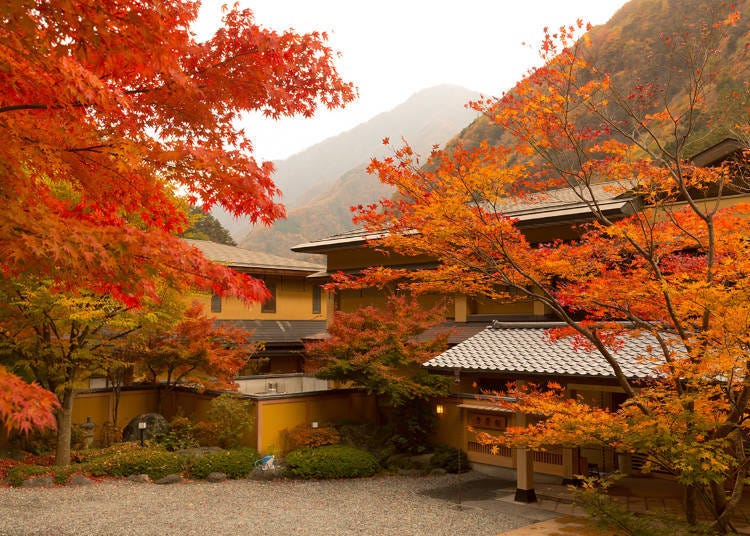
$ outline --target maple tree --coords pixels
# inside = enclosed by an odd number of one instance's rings
[[[171,0],[155,3],[126,0],[23,0],[3,3],[0,14],[0,119],[2,176],[0,194],[4,207],[0,223],[0,278],[15,278],[30,274],[51,279],[55,290],[110,295],[127,306],[138,305],[145,296],[156,296],[156,279],[176,288],[195,286],[220,294],[230,293],[252,302],[268,296],[262,282],[206,261],[201,253],[175,238],[188,224],[174,193],[178,191],[207,211],[218,202],[233,214],[268,224],[285,213],[275,199],[278,192],[271,179],[272,165],[252,158],[252,143],[238,122],[244,112],[258,110],[270,117],[313,114],[318,106],[339,107],[355,98],[353,86],[340,78],[334,66],[335,54],[326,44],[326,34],[270,31],[255,24],[251,10],[226,9],[221,26],[207,41],[197,41],[189,28],[197,16],[199,1]],[[16,404],[3,407],[6,425],[42,424],[37,417],[14,416]],[[0,369],[0,384],[4,390],[17,382],[5,369]],[[38,403],[49,408],[49,398],[41,397]]]
[[[426,310],[421,307],[417,299],[401,295],[390,295],[384,308],[364,307],[349,313],[338,310],[327,329],[328,337],[322,340],[304,344],[307,357],[305,369],[321,378],[353,383],[364,388],[389,406],[401,406],[416,398],[426,399],[447,393],[447,385],[443,378],[429,375],[420,367],[423,363],[445,348],[447,343],[447,333],[441,333],[431,337],[424,335],[425,331],[445,318],[441,307]]]
[[[185,385],[202,389],[236,389],[235,378],[246,365],[257,349],[257,344],[251,341],[252,332],[241,328],[216,325],[214,318],[206,314],[200,303],[194,302],[178,314],[166,319],[162,316],[142,328],[137,335],[128,339],[126,353],[134,358],[137,371],[154,384],[162,384],[168,392],[178,385]]]
[[[360,210],[357,220],[382,237],[372,245],[406,255],[428,255],[440,261],[436,269],[419,271],[373,268],[358,278],[339,276],[340,286],[370,286],[396,281],[414,291],[456,292],[503,301],[533,298],[568,326],[549,332],[550,338],[562,338],[605,359],[629,401],[617,411],[606,411],[567,397],[558,384],[538,389],[508,387],[516,410],[547,417],[536,424],[484,439],[494,443],[537,448],[552,445],[596,444],[647,455],[647,466],[673,473],[686,487],[686,521],[695,525],[699,503],[711,513],[713,531],[733,532],[732,519],[750,475],[750,332],[747,225],[750,207],[739,195],[737,165],[699,168],[688,158],[702,140],[730,135],[745,141],[750,130],[750,86],[746,79],[723,100],[715,95],[717,66],[728,32],[743,20],[730,6],[698,1],[655,46],[667,47],[671,63],[662,67],[662,78],[627,87],[596,67],[596,53],[582,23],[546,33],[541,49],[543,64],[503,97],[482,99],[472,105],[509,135],[510,143],[434,150],[426,167],[407,144],[388,158],[373,161],[369,169],[385,183],[396,187],[399,195]],[[591,223],[576,228],[577,238],[530,240],[518,220],[506,214],[516,204],[544,201],[553,189],[563,189],[588,212]],[[640,357],[653,366],[653,379],[641,384],[625,376],[614,354],[627,337],[652,336],[651,354]],[[631,213],[612,218],[596,195],[601,182],[610,196],[621,194],[632,198]]]
[[[38,386],[22,387],[25,383],[21,379],[15,380],[16,387],[21,387],[20,394],[34,395],[26,402],[34,415],[41,409],[38,400],[43,400],[48,409],[42,413],[44,420],[40,424],[57,427],[56,460],[57,465],[68,465],[70,460],[71,425],[74,391],[93,374],[112,365],[116,359],[113,349],[116,341],[137,329],[137,319],[129,315],[127,307],[111,298],[87,294],[70,294],[57,291],[49,279],[26,278],[0,279],[0,359],[15,373],[38,382]],[[28,393],[29,387],[44,388],[44,393]],[[54,422],[49,421],[49,406],[54,409]],[[11,426],[12,429],[29,430],[28,426]],[[19,408],[21,415],[28,413],[25,408]]]

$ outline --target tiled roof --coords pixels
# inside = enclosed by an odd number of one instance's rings
[[[419,339],[428,340],[441,333],[449,331],[448,344],[452,346],[460,343],[475,335],[486,328],[487,322],[462,322],[446,321],[428,329],[417,338]]]
[[[501,373],[544,374],[564,376],[613,377],[613,373],[604,358],[597,352],[574,349],[569,340],[550,342],[545,335],[549,325],[543,327],[495,328],[489,327],[425,363],[425,367],[436,369],[455,369]],[[615,355],[626,376],[632,378],[642,378],[653,377],[652,365],[641,361],[639,357],[648,355],[648,347],[656,347],[656,341],[647,335],[636,338],[625,338],[623,347]]]
[[[264,269],[285,270],[312,273],[322,270],[324,266],[295,259],[285,258],[263,252],[252,251],[237,247],[201,240],[185,239],[185,242],[199,249],[205,257],[212,261],[234,267]]]
[[[613,201],[618,199],[627,198],[627,186],[617,181],[611,181],[591,185],[587,188],[583,187],[571,187],[549,190],[531,195],[525,198],[509,198],[497,207],[502,208],[504,213],[512,216],[525,212],[534,211],[585,204],[584,200],[590,202],[595,201],[599,203]]]
[[[518,218],[520,226],[534,226],[546,221],[576,221],[592,217],[592,211],[587,202],[595,201],[604,213],[625,214],[633,211],[633,198],[627,194],[627,185],[616,181],[611,181],[589,186],[590,190],[582,187],[554,189],[524,198],[509,198],[499,201],[492,207],[487,206],[487,210],[497,210],[508,216]],[[374,233],[360,228],[291,247],[292,251],[313,253],[326,251],[340,247],[350,247],[354,245],[364,244],[368,241],[383,237],[386,233]]]
[[[270,345],[277,344],[301,344],[303,338],[307,338],[326,330],[326,320],[217,320],[217,324],[231,325],[237,327],[253,331],[252,340],[259,341]]]

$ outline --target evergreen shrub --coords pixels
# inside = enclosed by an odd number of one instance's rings
[[[471,469],[467,454],[462,450],[446,445],[437,445],[434,450],[434,453],[429,462],[433,467],[445,469],[449,473],[459,473],[459,456],[460,458],[460,466],[461,472],[467,472]]]
[[[321,447],[301,449],[288,454],[285,459],[288,474],[297,478],[310,479],[347,478],[368,477],[379,471],[380,467],[376,458],[367,451],[344,445],[330,445]]]
[[[224,451],[211,453],[200,456],[192,460],[189,468],[191,477],[197,479],[205,479],[211,472],[219,472],[224,473],[229,479],[237,479],[247,477],[254,467],[254,461],[260,458],[257,450],[250,448],[241,448]]]

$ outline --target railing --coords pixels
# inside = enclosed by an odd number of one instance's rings
[[[534,462],[546,464],[551,465],[563,465],[563,457],[562,453],[551,451],[534,451],[533,456]]]
[[[467,447],[467,451],[482,454],[506,457],[512,457],[512,449],[507,447],[481,443],[474,441],[469,441]],[[493,454],[493,448],[497,449]]]

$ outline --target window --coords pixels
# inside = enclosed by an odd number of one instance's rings
[[[312,314],[320,314],[322,309],[321,308],[321,300],[322,294],[320,285],[314,285],[312,289]]]
[[[276,313],[276,284],[274,283],[265,282],[265,285],[271,296],[262,304],[261,309],[262,313]]]
[[[211,298],[211,312],[215,313],[219,313],[223,310],[222,309],[221,297],[217,294],[213,294]]]

